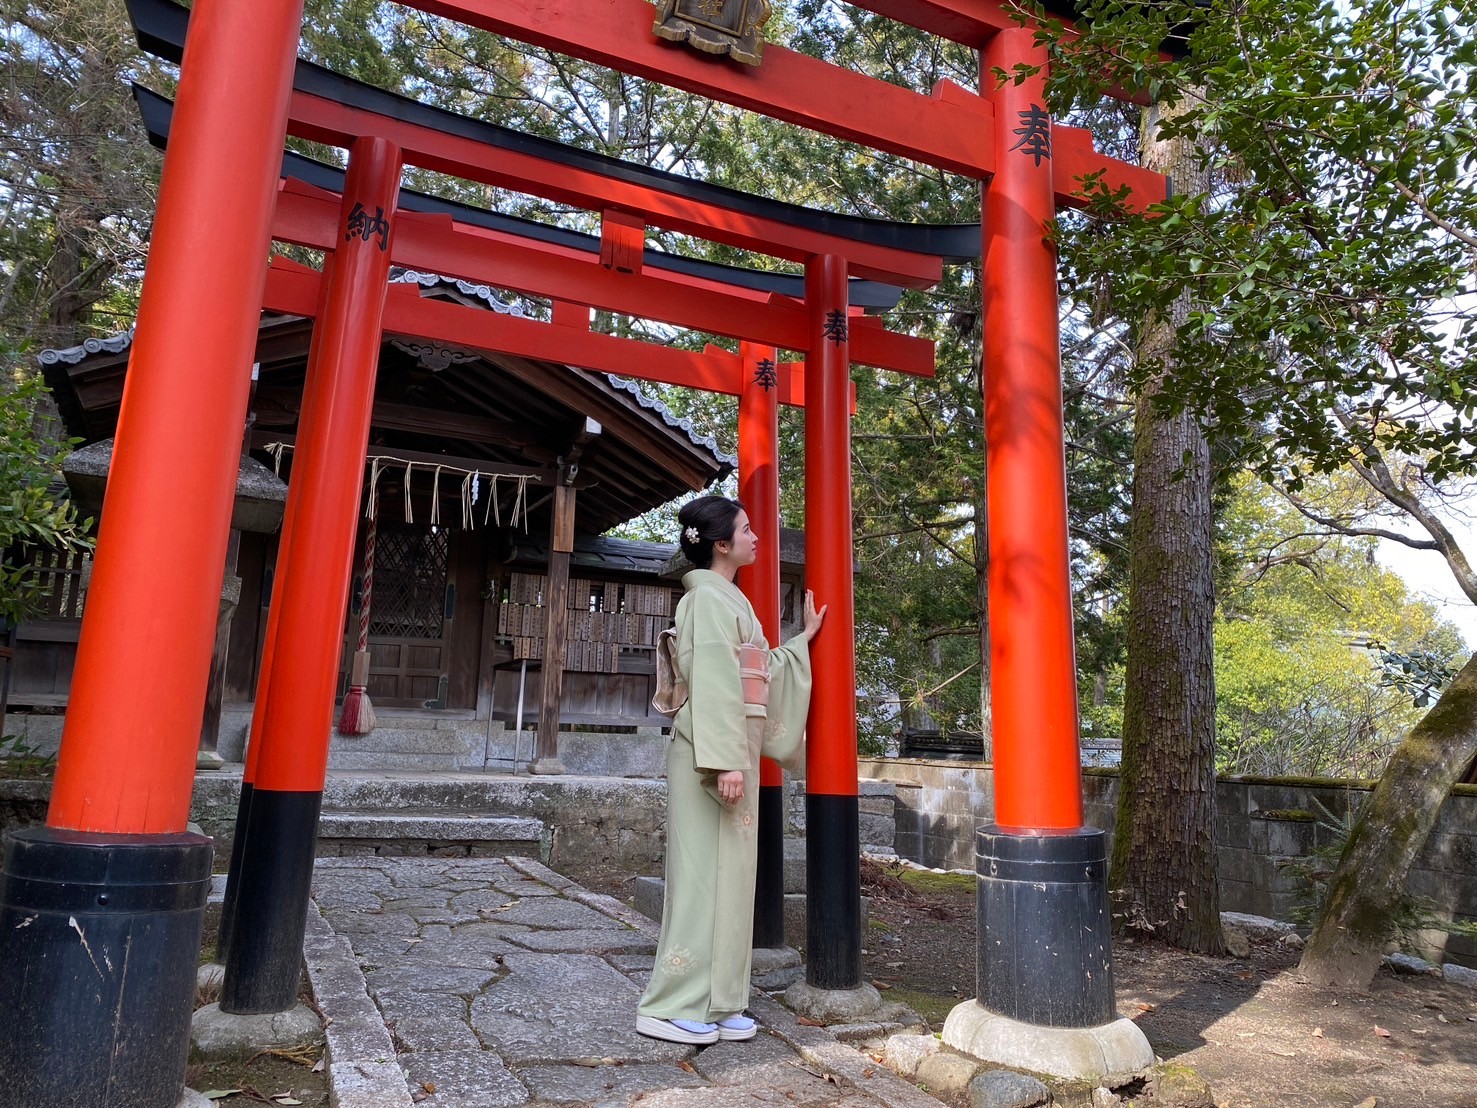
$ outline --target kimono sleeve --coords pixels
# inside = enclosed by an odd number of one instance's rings
[[[704,589],[695,589],[688,595],[686,617],[678,626],[678,652],[689,687],[689,699],[684,708],[688,716],[686,729],[693,743],[695,768],[702,773],[750,769],[745,712],[738,663],[739,639],[735,614],[730,606]]]
[[[811,689],[811,669],[807,642],[793,640],[770,652],[770,696],[762,748],[763,755],[780,763],[784,768],[797,771],[803,767],[805,729]]]

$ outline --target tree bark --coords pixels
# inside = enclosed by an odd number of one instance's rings
[[[1367,989],[1380,965],[1385,945],[1395,934],[1395,913],[1404,894],[1407,871],[1426,841],[1447,795],[1477,752],[1477,656],[1473,656],[1396,751],[1353,828],[1330,882],[1322,912],[1304,949],[1299,969],[1313,983],[1359,990]]]
[[[1189,296],[1181,296],[1167,317],[1144,321],[1135,351],[1141,363],[1164,363],[1136,397],[1134,478],[1129,540],[1129,607],[1122,767],[1111,877],[1117,925],[1143,928],[1179,948],[1208,953],[1222,952],[1215,837],[1215,726],[1212,474],[1208,439],[1191,413],[1165,416],[1155,402],[1166,373],[1175,330],[1190,310]],[[1153,107],[1145,113],[1143,164],[1172,177],[1180,188],[1201,192],[1203,179],[1190,140],[1160,141],[1156,134],[1162,111]]]

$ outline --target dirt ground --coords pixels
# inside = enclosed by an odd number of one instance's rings
[[[1188,955],[1153,942],[1124,940],[1115,944],[1118,1011],[1139,1022],[1159,1057],[1190,1064],[1207,1080],[1221,1108],[1474,1108],[1477,1104],[1477,991],[1434,979],[1381,973],[1368,995],[1343,994],[1302,984],[1296,972],[1297,950],[1276,942],[1253,940],[1250,958],[1239,960]],[[887,994],[910,1002],[938,1030],[952,1005],[974,995],[975,935],[973,879],[967,875],[908,874],[900,883],[897,871],[874,870],[863,891],[872,898],[865,969],[877,982],[894,986]]]
[[[1192,1065],[1209,1083],[1219,1108],[1477,1108],[1477,990],[1451,985],[1437,979],[1380,973],[1368,995],[1338,993],[1301,984],[1296,973],[1297,950],[1275,942],[1253,940],[1250,957],[1243,960],[1188,955],[1151,942],[1125,941],[1116,944],[1115,976],[1119,1011],[1140,1023],[1159,1057]],[[868,866],[862,890],[870,899],[868,932],[864,941],[864,971],[890,998],[906,1001],[938,1031],[952,1006],[975,994],[975,929],[973,879],[967,875],[938,875]],[[624,899],[631,895],[631,878],[606,874],[569,874],[577,881]]]
[[[263,1052],[247,1060],[189,1065],[184,1085],[210,1097],[214,1102],[226,1105],[302,1105],[308,1108],[323,1108],[329,1101],[327,1078],[322,1067],[324,1049],[321,1041],[299,1051]],[[214,959],[220,910],[218,905],[211,905],[207,910],[202,946],[201,963]],[[218,1000],[219,988],[199,988],[196,997],[196,1009]],[[314,1006],[305,977],[299,988],[299,999]]]

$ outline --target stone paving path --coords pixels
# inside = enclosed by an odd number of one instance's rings
[[[348,857],[318,860],[305,951],[310,981],[325,1019],[332,1103],[340,1108],[486,1108],[588,1105],[598,1108],[725,1108],[729,1105],[783,1105],[787,1108],[937,1108],[938,1102],[819,1028],[800,1025],[793,1014],[756,989],[750,1011],[762,1024],[756,1040],[697,1048],[643,1038],[634,1031],[635,1008],[653,962],[657,926],[615,899],[590,892],[534,861],[521,857],[471,859]]]

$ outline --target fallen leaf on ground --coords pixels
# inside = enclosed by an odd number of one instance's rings
[[[801,1016],[797,1018],[797,1024],[801,1026],[818,1027],[823,1027],[827,1025],[823,1021],[815,1020],[809,1017]]]
[[[1322,1027],[1315,1027],[1311,1033],[1313,1037],[1320,1038],[1324,1038],[1324,1033]]]
[[[1371,1096],[1362,1101],[1358,1104],[1353,1107],[1355,1108],[1377,1108],[1377,1097]]]
[[[1135,1007],[1145,1012],[1152,1012],[1156,1010],[1157,1006],[1156,1004],[1148,1002],[1137,1002]]]
[[[684,1060],[676,1063],[679,1069],[683,1070],[685,1072],[692,1073],[696,1072],[694,1066],[689,1062]]]
[[[232,1089],[215,1089],[204,1091],[201,1095],[208,1100],[220,1100],[240,1093],[243,1091],[237,1087]]]
[[[1377,1037],[1387,1038],[1391,1037],[1391,1033],[1387,1030],[1375,1024],[1374,1033]]]
[[[1296,1052],[1275,1047],[1266,1047],[1268,1052],[1281,1057],[1296,1057]]]
[[[1411,1028],[1411,1032],[1418,1035],[1428,1035],[1430,1030],[1426,1029]]]
[[[873,986],[879,990],[887,990],[893,987],[892,985],[879,979],[873,979],[872,982]]]
[[[795,1066],[818,1078],[824,1078],[825,1074],[820,1070],[798,1059],[789,1060],[788,1064]]]
[[[1438,1013],[1436,1017],[1439,1023],[1449,1024],[1450,1020],[1442,1013]]]
[[[316,1073],[321,1073],[324,1069],[324,1058],[320,1057],[311,1068],[311,1072]]]
[[[274,1103],[281,1105],[301,1105],[305,1102],[286,1093],[276,1095],[271,1098]]]
[[[428,1094],[434,1094],[437,1090],[437,1085],[433,1082],[424,1082],[421,1086],[422,1090]]]

